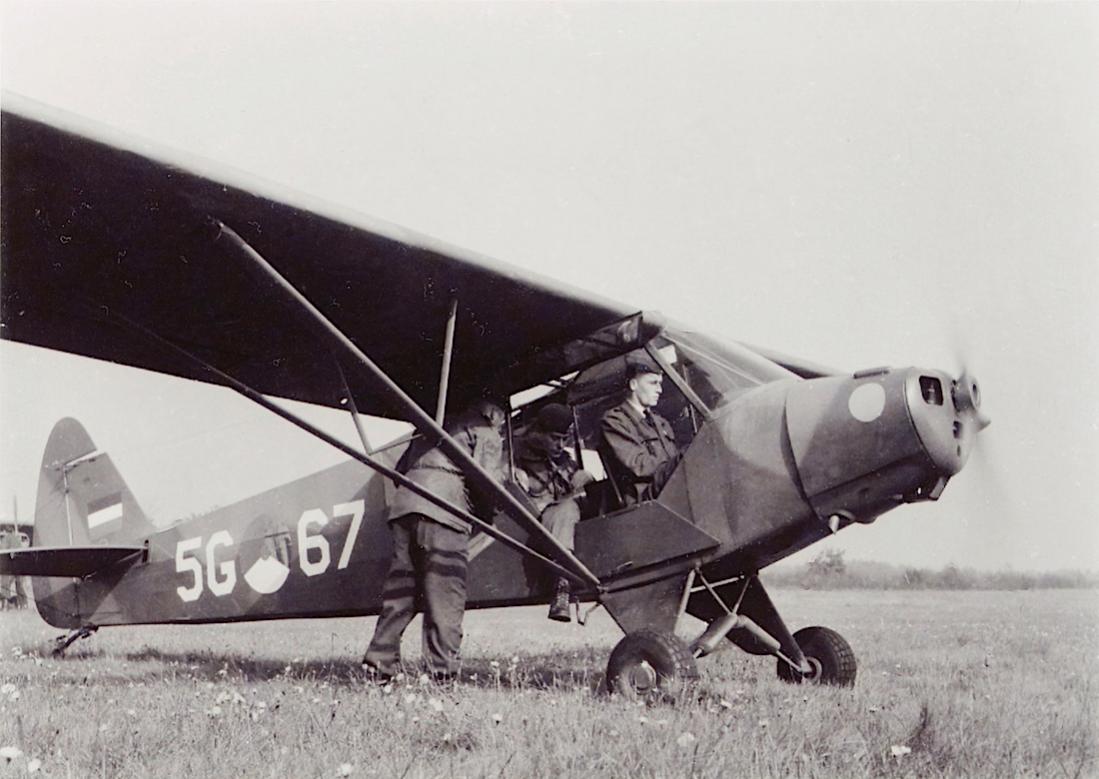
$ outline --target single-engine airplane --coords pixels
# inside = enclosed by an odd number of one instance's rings
[[[985,420],[976,380],[926,368],[874,369],[846,374],[738,343],[722,342],[690,328],[303,196],[146,145],[16,96],[5,96],[2,108],[2,335],[6,339],[230,387],[348,455],[348,462],[168,528],[152,524],[112,463],[74,419],[57,422],[42,457],[33,547],[0,553],[0,573],[32,576],[37,609],[49,624],[70,630],[58,649],[102,627],[154,623],[199,623],[377,614],[391,547],[384,517],[394,485],[405,485],[470,522],[469,608],[548,603],[554,578],[567,576],[585,601],[602,605],[626,635],[609,656],[607,687],[637,697],[677,690],[697,676],[696,660],[731,643],[752,654],[775,656],[781,679],[850,685],[857,675],[854,653],[840,634],[818,625],[790,633],[758,578],[761,569],[854,523],[867,523],[904,502],[936,500],[965,463]],[[587,488],[598,510],[579,524],[574,552],[547,534],[520,488],[494,480],[445,432],[444,417],[486,395],[510,400],[507,435],[518,436],[545,402],[566,403],[576,415],[576,456],[600,471],[599,419],[622,395],[626,362],[639,354],[652,361],[666,377],[658,411],[672,423],[684,456],[656,499],[624,507],[609,475]],[[360,413],[402,420],[446,452],[496,508],[473,516],[407,480],[395,467],[409,438],[378,451],[337,441],[276,402],[279,397],[346,409],[360,426]],[[702,635],[687,643],[674,632],[684,612],[706,622]]]

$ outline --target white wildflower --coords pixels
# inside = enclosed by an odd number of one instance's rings
[[[216,718],[222,715],[223,712],[221,707],[219,705],[215,705],[206,711],[207,715],[212,718]]]
[[[905,745],[891,745],[890,750],[893,757],[900,758],[911,753],[912,749]]]
[[[502,715],[498,713],[494,713],[492,716],[492,719],[495,724],[500,724],[503,719]]]
[[[719,704],[721,708],[728,709],[733,709],[733,704],[729,701],[725,699],[721,699]]]
[[[40,759],[35,758],[30,760],[26,765],[26,769],[28,773],[35,773],[40,770],[42,764]]]
[[[4,683],[0,688],[0,694],[7,695],[13,692],[17,689],[15,685],[11,683]]]
[[[346,777],[351,775],[353,771],[353,766],[349,763],[343,763],[338,767],[337,771],[337,775],[341,777]]]
[[[23,754],[21,750],[14,746],[5,746],[0,748],[0,759],[3,759],[8,762],[20,758]]]
[[[683,732],[677,739],[677,744],[681,747],[688,747],[695,743],[696,738],[691,732]]]

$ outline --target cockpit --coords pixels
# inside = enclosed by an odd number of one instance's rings
[[[673,323],[663,327],[645,343],[598,359],[582,368],[537,384],[511,396],[512,413],[510,435],[513,440],[523,434],[540,408],[549,403],[563,403],[573,411],[577,434],[572,446],[577,462],[597,478],[594,493],[599,494],[597,514],[617,508],[621,500],[613,483],[608,483],[608,469],[601,451],[600,420],[609,409],[622,402],[625,393],[627,363],[632,360],[644,360],[659,367],[664,377],[663,392],[655,411],[671,423],[679,450],[686,450],[706,419],[720,415],[724,406],[745,392],[766,382],[793,377],[790,372],[753,351],[734,343],[724,342],[704,333]],[[597,335],[583,340],[589,349],[595,344],[609,345],[606,338]],[[580,354],[580,347],[571,345],[562,352]]]

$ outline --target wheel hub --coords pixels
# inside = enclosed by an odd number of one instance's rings
[[[648,692],[656,687],[658,680],[658,676],[656,670],[646,660],[642,660],[639,664],[630,669],[628,678],[630,685],[637,693],[642,694]]]
[[[808,672],[803,675],[804,681],[815,682],[820,680],[822,673],[822,667],[821,663],[816,657],[806,656],[805,659],[810,668]]]

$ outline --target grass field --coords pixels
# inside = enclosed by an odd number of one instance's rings
[[[0,774],[49,776],[386,777],[463,776],[989,777],[1099,775],[1096,711],[1099,634],[1099,594],[1094,591],[970,592],[862,591],[818,592],[779,589],[772,596],[792,627],[823,623],[845,634],[859,658],[859,678],[854,689],[789,686],[776,679],[774,661],[729,650],[702,660],[698,694],[676,705],[641,706],[599,693],[607,655],[620,636],[606,614],[598,611],[587,628],[549,623],[540,607],[467,614],[464,682],[446,689],[420,681],[416,672],[387,689],[365,684],[358,663],[374,619],[299,621],[192,627],[164,626],[107,629],[73,646],[61,661],[49,658],[50,639],[57,634],[32,612],[0,612],[0,747],[17,747],[23,754],[8,762],[0,756]],[[418,655],[418,620],[405,641],[409,660]]]

